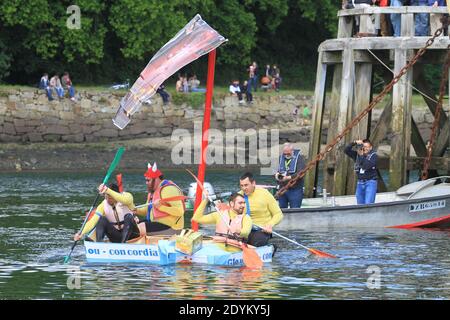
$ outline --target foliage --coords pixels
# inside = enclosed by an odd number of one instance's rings
[[[96,0],[62,0],[58,1],[42,0],[1,0],[0,5],[0,80],[10,83],[35,84],[43,72],[54,73],[70,72],[75,83],[92,83],[103,84],[122,81],[129,78],[132,82],[155,53],[184,26],[197,12],[213,27],[229,40],[217,53],[217,80],[225,84],[232,77],[245,78],[248,63],[255,60],[264,63],[276,63],[280,66],[285,83],[297,82],[301,85],[313,78],[318,44],[327,38],[332,37],[337,27],[336,12],[340,5],[338,0],[307,1],[303,0],[191,0],[187,2],[183,0],[160,1],[156,0],[124,0],[118,1]],[[73,4],[79,6],[81,13],[81,29],[71,29],[66,26],[70,15],[66,9]],[[206,68],[206,58],[201,58],[181,72],[196,72],[203,81]]]

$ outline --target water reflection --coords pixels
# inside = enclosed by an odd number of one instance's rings
[[[436,231],[376,230],[329,230],[325,232],[285,232],[286,236],[308,246],[337,255],[339,259],[320,259],[282,239],[274,238],[273,242],[279,247],[272,264],[259,271],[235,268],[193,265],[155,266],[129,265],[94,265],[85,263],[83,246],[76,246],[70,265],[61,264],[72,243],[71,236],[81,224],[84,210],[90,206],[95,194],[92,189],[102,177],[89,174],[12,174],[1,176],[0,195],[0,299],[245,299],[450,299],[450,277],[449,232]],[[213,172],[208,178],[219,192],[234,190],[239,173]],[[145,187],[141,174],[124,175],[125,188],[133,193],[138,202],[145,200]],[[380,289],[368,288],[369,268],[374,266],[380,269]],[[169,179],[174,175],[182,188],[188,188],[191,180],[187,174],[168,171],[167,175]],[[68,283],[80,283],[79,289],[70,289]],[[263,183],[271,183],[270,180],[259,180]]]

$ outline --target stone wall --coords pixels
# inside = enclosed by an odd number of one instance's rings
[[[185,105],[176,105],[171,103],[163,107],[159,94],[154,96],[150,105],[143,105],[139,111],[133,116],[130,124],[122,131],[116,128],[111,121],[116,112],[123,93],[107,92],[92,92],[82,91],[77,94],[78,101],[74,102],[68,99],[49,101],[42,90],[26,89],[17,89],[8,91],[2,91],[0,97],[0,142],[88,142],[130,139],[154,136],[166,136],[171,134],[174,129],[181,128],[192,130],[195,122],[202,123],[203,115],[203,107],[195,108]],[[221,99],[215,99],[211,120],[212,127],[221,129],[234,128],[260,128],[281,127],[287,122],[292,122],[292,111],[296,105],[311,104],[310,96],[266,96],[258,97],[257,103],[240,105],[236,97],[225,96]]]
[[[181,128],[192,130],[196,121],[200,126],[203,118],[203,107],[194,108],[185,104],[181,105],[170,104],[164,107],[159,96],[155,95],[150,105],[145,105],[134,115],[130,124],[122,131],[116,128],[111,121],[117,109],[123,94],[109,91],[101,92],[81,91],[77,93],[77,101],[73,102],[68,99],[49,101],[41,89],[3,89],[0,93],[0,142],[86,142],[109,141],[170,135],[174,129]],[[302,95],[281,95],[258,94],[253,105],[239,105],[236,97],[226,96],[219,98],[215,97],[211,121],[211,127],[220,129],[279,128],[281,141],[309,141],[310,126],[300,127],[293,122],[292,113],[295,106],[309,105],[312,111],[313,97]],[[433,117],[429,111],[424,108],[418,108],[413,111],[414,118],[425,139],[429,137]],[[372,125],[374,126],[380,115],[382,110],[373,110]],[[325,121],[323,133],[325,136],[328,126]]]

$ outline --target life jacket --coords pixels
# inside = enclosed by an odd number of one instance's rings
[[[169,180],[163,180],[160,185],[158,189],[156,190],[155,191],[152,198],[152,202],[154,202],[157,200],[161,199],[161,195],[162,191],[163,188],[169,186],[173,186],[177,188],[180,192],[182,195],[182,192],[176,184]],[[154,220],[169,216],[169,214],[160,210],[156,208],[151,205],[149,205],[148,214],[148,219],[150,222],[150,212],[153,208],[153,216]],[[186,210],[184,201],[182,201],[183,205],[183,210]]]
[[[123,204],[118,202],[115,206],[115,211],[114,209],[105,199],[104,202],[104,208],[105,216],[110,223],[114,224],[114,227],[119,230],[121,229],[121,225],[123,225],[125,215],[132,212],[127,206]]]
[[[243,214],[237,216],[230,221],[230,216],[227,210],[223,212],[218,212],[221,216],[220,220],[216,223],[215,236],[213,236],[213,240],[217,242],[223,242],[230,245],[237,247],[241,247],[240,241],[236,239],[231,238],[232,234],[240,234],[242,228],[242,224],[244,216]],[[226,221],[229,221],[229,226],[226,225]]]
[[[283,153],[280,157],[279,168],[279,172],[287,175],[291,175],[296,173],[297,164],[300,157],[300,150],[293,150],[293,155],[291,159],[287,160],[285,156]]]

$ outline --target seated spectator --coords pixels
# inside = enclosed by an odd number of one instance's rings
[[[163,101],[163,104],[166,105],[169,103],[169,99],[170,95],[165,91],[165,87],[164,84],[161,84],[156,91],[161,97]]]
[[[52,90],[51,90],[48,78],[48,74],[46,73],[44,73],[40,80],[39,87],[41,89],[45,90],[46,93],[49,101],[50,101],[54,100],[52,94]]]
[[[202,88],[199,88],[200,84],[200,81],[198,80],[196,75],[194,74],[189,81],[189,85],[191,92],[206,92],[206,89]]]
[[[442,24],[440,20],[443,16],[443,14],[430,13],[430,23],[431,35],[435,35],[434,34],[438,29],[442,27]],[[446,1],[444,0],[428,0],[428,5],[434,7],[442,6],[446,6]],[[444,32],[442,32],[440,36],[444,36]]]
[[[303,110],[302,126],[303,125],[307,125],[309,124],[309,120],[310,118],[311,112],[308,106],[308,105],[305,104]]]
[[[179,77],[176,83],[176,92],[183,92],[183,83],[184,79],[180,74]]]
[[[270,76],[267,75],[267,71],[266,74],[266,76],[263,76],[261,79],[261,88],[266,91],[272,89],[272,82]]]
[[[244,103],[244,102],[242,98],[242,93],[239,85],[239,81],[237,80],[233,80],[233,81],[229,87],[229,91],[231,95],[236,96],[237,96],[240,104]]]
[[[54,75],[50,80],[50,89],[55,91],[57,94],[58,98],[63,99],[64,97],[64,89],[62,86],[60,79],[58,75]]]
[[[186,76],[181,79],[183,79],[182,82],[182,88],[183,88],[182,92],[187,93],[189,92],[189,86],[187,78],[187,76]]]
[[[73,101],[75,101],[75,90],[74,88],[68,72],[64,72],[62,79],[62,85],[64,89],[68,91],[70,99]]]

